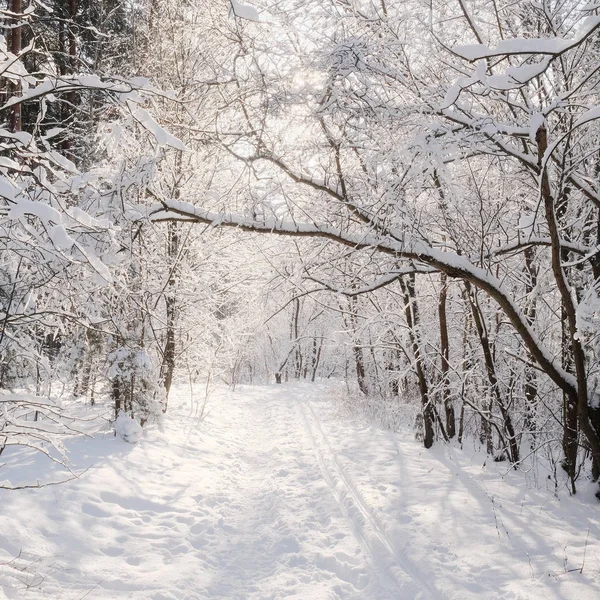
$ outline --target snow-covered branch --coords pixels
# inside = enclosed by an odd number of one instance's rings
[[[348,233],[340,229],[315,224],[286,222],[275,220],[256,221],[230,213],[218,213],[205,210],[188,203],[170,201],[151,210],[151,219],[155,221],[184,220],[207,224],[216,227],[232,227],[243,231],[268,233],[293,237],[303,237],[324,238],[357,250],[368,248],[394,257],[414,260],[445,273],[449,276],[466,280],[484,291],[498,303],[527,347],[538,363],[559,388],[568,393],[573,393],[576,388],[575,379],[560,366],[556,364],[550,353],[544,346],[528,323],[525,315],[512,299],[510,293],[505,289],[500,281],[489,272],[470,263],[466,257],[428,247],[420,241],[407,241],[403,243],[389,237],[381,239],[372,234]]]

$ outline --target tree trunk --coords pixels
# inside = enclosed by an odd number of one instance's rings
[[[447,302],[447,275],[442,272],[440,276],[441,286],[438,307],[440,331],[441,351],[442,397],[446,420],[446,430],[448,438],[453,439],[456,434],[455,412],[451,396],[449,381],[449,340],[447,322],[446,306]]]
[[[165,391],[165,405],[162,412],[166,412],[168,405],[168,399],[173,380],[176,363],[176,341],[175,337],[177,304],[176,301],[177,267],[179,250],[179,237],[178,224],[171,221],[168,225],[167,254],[170,271],[165,298],[166,325],[165,344],[163,353],[162,372],[162,380]]]
[[[364,395],[368,395],[368,388],[366,378],[366,374],[363,350],[358,341],[357,305],[357,300],[355,296],[350,296],[348,299],[348,304],[349,308],[348,313],[348,317],[353,341],[352,350],[355,366],[358,385],[360,390]]]
[[[555,211],[555,201],[551,190],[548,171],[543,165],[543,160],[548,147],[546,127],[541,126],[536,133],[536,140],[538,148],[538,165],[541,169],[540,178],[540,188],[545,210],[545,215],[551,240],[552,260],[552,268],[567,319],[570,347],[570,351],[575,369],[576,383],[576,390],[568,395],[567,406],[574,405],[577,412],[577,421],[589,444],[595,471],[600,472],[600,436],[591,423],[588,402],[587,374],[585,363],[585,354],[577,333],[577,327],[576,308],[567,279],[562,266],[562,257],[559,227]]]
[[[22,26],[17,26],[12,28],[10,38],[10,51],[16,56],[20,55],[22,48]],[[11,131],[17,132],[22,130],[22,108],[21,104],[14,104],[10,110],[10,123]],[[17,24],[21,22],[22,6],[22,0],[11,0],[10,8],[15,15],[13,18],[13,23]],[[20,96],[22,88],[20,80],[11,84],[9,88],[11,96]]]
[[[464,418],[466,401],[467,383],[472,365],[469,340],[469,333],[472,328],[472,318],[469,312],[465,311],[465,321],[463,333],[463,357],[461,365],[462,373],[461,396],[461,408],[459,421],[458,442],[462,444],[464,429]]]
[[[293,303],[294,308],[293,313],[291,327],[292,327],[291,334],[291,342],[295,345],[294,354],[294,359],[293,363],[294,367],[294,379],[300,379],[302,372],[302,367],[303,359],[299,339],[300,335],[299,330],[299,324],[301,309],[300,299],[296,297]]]
[[[518,463],[519,459],[519,448],[514,429],[510,412],[506,405],[499,386],[499,382],[496,373],[495,365],[484,319],[477,301],[475,293],[472,289],[469,282],[465,282],[465,286],[470,304],[474,324],[479,337],[484,357],[484,361],[490,387],[491,396],[496,402],[501,413],[504,427],[508,441],[508,458],[514,464]],[[491,400],[487,408],[491,409]],[[491,410],[489,416],[491,419]]]
[[[419,315],[414,285],[415,279],[414,273],[404,278],[403,276],[399,279],[403,295],[404,303],[404,310],[415,361],[415,365],[422,405],[422,413],[424,433],[423,441],[426,448],[430,448],[433,444],[434,438],[434,430],[433,425],[435,415],[429,397],[427,380],[421,352],[417,328],[419,324]]]
[[[323,343],[323,339],[321,338],[317,347],[317,340],[316,336],[313,340],[313,354],[311,370],[311,382],[315,381],[318,368],[320,361]]]
[[[528,361],[525,367],[525,382],[524,386],[525,404],[525,428],[530,434],[535,435],[536,426],[535,415],[535,403],[537,396],[537,375],[533,363],[533,358],[528,351]],[[535,263],[535,252],[533,248],[527,247],[524,252],[526,271],[526,279],[525,290],[528,297],[525,312],[526,318],[532,327],[537,313],[537,304],[536,299],[533,295],[537,284],[537,267]]]
[[[113,378],[112,385],[112,397],[114,404],[114,414],[116,420],[122,408],[121,387],[121,377],[117,376]]]

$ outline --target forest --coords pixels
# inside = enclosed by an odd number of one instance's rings
[[[69,442],[98,426],[107,435],[133,442],[162,430],[180,396],[188,399],[190,420],[204,425],[219,394],[269,384],[268,394],[330,389],[350,417],[384,432],[399,432],[431,457],[444,448],[475,451],[510,477],[535,472],[536,486],[549,498],[600,494],[600,3],[576,0],[180,0],[4,0],[0,6],[0,490],[11,498],[85,478]],[[213,589],[213,594],[159,596],[155,598],[288,598]],[[392,598],[450,598],[423,583]],[[303,423],[326,452],[330,442],[319,438],[318,413],[306,412]],[[388,598],[371,590],[337,598]],[[598,524],[596,500],[586,508],[587,518]],[[536,595],[490,595],[485,598],[555,598]],[[106,590],[93,598],[126,597]],[[586,523],[588,539],[600,528]],[[77,598],[54,591],[48,597]]]

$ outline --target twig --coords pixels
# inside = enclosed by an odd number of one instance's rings
[[[582,563],[581,567],[579,571],[582,575],[584,567],[585,563],[586,553],[589,537],[590,531],[590,524],[588,521],[588,527],[584,549]]]
[[[81,596],[77,599],[79,600],[83,600],[85,598],[92,592],[102,584],[106,579],[107,578],[104,578],[95,585]]]
[[[37,484],[28,484],[17,486],[7,486],[0,484],[0,489],[3,489],[11,491],[17,490],[32,489],[36,489],[43,488],[56,485],[60,485],[66,483],[75,479],[79,479],[81,475],[85,474],[91,467],[89,467],[79,473],[74,473],[71,477],[58,481],[43,483],[38,482]]]

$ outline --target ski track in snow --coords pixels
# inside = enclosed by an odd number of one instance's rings
[[[207,417],[201,422],[191,416],[185,388],[175,389],[163,432],[148,430],[135,446],[108,435],[71,440],[69,447],[76,468],[91,468],[82,478],[59,486],[15,492],[0,491],[0,599],[263,600],[536,600],[591,600],[600,597],[600,525],[595,499],[557,500],[544,491],[527,490],[523,474],[506,474],[498,464],[482,470],[481,457],[440,445],[429,453],[408,437],[340,419],[329,399],[331,385],[245,386],[234,392],[222,391],[209,400]],[[33,481],[52,475],[45,463],[24,449],[3,454],[2,478]],[[585,570],[578,573],[585,552]]]
[[[428,582],[425,575],[421,573],[395,550],[372,508],[368,506],[357,488],[348,476],[331,446],[308,399],[299,404],[305,427],[311,439],[323,473],[345,514],[350,521],[357,537],[375,569],[381,571],[386,578],[390,579],[398,597],[414,598],[418,600],[429,598],[438,600],[445,597]],[[406,576],[410,577],[413,582],[406,583]]]

